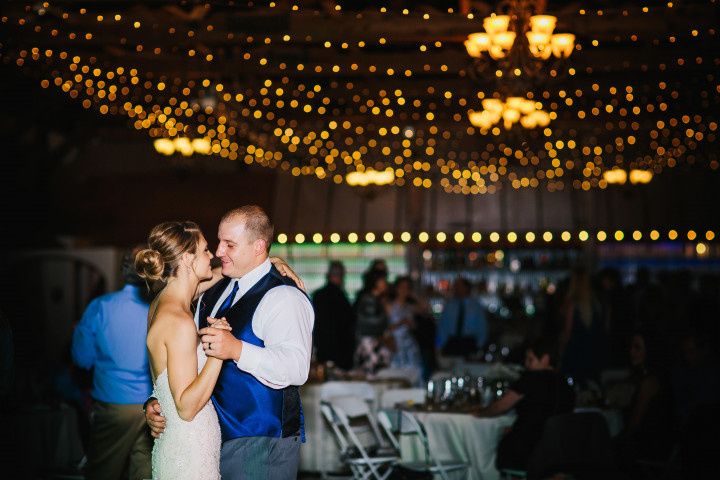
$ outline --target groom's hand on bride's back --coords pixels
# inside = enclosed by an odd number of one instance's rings
[[[162,415],[159,403],[156,399],[152,399],[147,403],[145,412],[146,422],[150,428],[153,437],[158,438],[165,428],[165,419]]]

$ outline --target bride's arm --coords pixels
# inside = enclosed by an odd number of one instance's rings
[[[305,287],[304,283],[289,265],[282,259],[278,257],[270,257],[270,262],[274,265],[281,275],[289,277],[301,290],[305,291]]]
[[[212,269],[213,275],[211,279],[204,281],[200,282],[194,298],[193,300],[197,300],[198,297],[212,287],[219,281],[223,278],[221,271],[221,267],[217,267]]]
[[[166,342],[168,379],[170,388],[178,414],[183,420],[191,421],[195,416],[206,404],[210,398],[222,365],[222,360],[209,357],[200,374],[197,373],[197,345],[198,337],[193,321],[178,314],[174,319],[167,319],[171,322]]]

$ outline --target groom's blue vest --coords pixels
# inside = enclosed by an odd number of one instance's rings
[[[281,438],[298,435],[304,436],[303,417],[298,386],[289,386],[283,389],[274,389],[267,387],[250,374],[239,369],[234,361],[229,360],[224,362],[212,396],[212,400],[220,422],[223,442],[240,437],[270,437]],[[280,274],[273,266],[268,274],[263,277],[252,287],[226,312],[225,316],[232,327],[232,332],[235,337],[243,341],[263,348],[265,343],[253,333],[252,326],[253,315],[264,295],[272,288],[283,285],[296,286],[293,282]],[[225,278],[203,295],[200,302],[199,322],[201,328],[207,325],[207,318],[230,281],[229,277]]]

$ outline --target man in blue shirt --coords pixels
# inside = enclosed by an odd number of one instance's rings
[[[94,369],[92,395],[94,401],[90,419],[90,436],[87,446],[87,463],[85,478],[89,480],[100,479],[110,480],[151,478],[151,459],[152,439],[147,429],[142,405],[152,392],[152,385],[145,342],[147,331],[148,300],[144,294],[145,286],[135,273],[133,265],[134,255],[134,251],[123,256],[123,274],[126,284],[121,290],[97,298],[89,304],[73,334],[72,355],[74,361],[81,369]]]
[[[487,322],[485,312],[481,304],[470,296],[471,291],[469,281],[459,276],[454,283],[454,297],[446,302],[443,310],[438,328],[436,345],[440,348],[443,355],[450,356],[467,356],[476,352],[483,347],[487,339]]]

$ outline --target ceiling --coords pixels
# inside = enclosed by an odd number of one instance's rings
[[[270,168],[339,184],[350,171],[393,168],[394,184],[469,194],[493,193],[502,188],[559,190],[608,188],[602,174],[610,168],[643,169],[663,176],[677,169],[710,172],[718,168],[716,140],[719,102],[718,69],[717,3],[713,1],[657,2],[548,2],[544,12],[558,16],[557,31],[576,34],[576,48],[568,62],[553,66],[557,77],[498,79],[493,68],[471,80],[472,63],[462,43],[470,32],[482,31],[481,18],[505,6],[480,2],[386,2],[383,9],[375,2],[89,2],[11,3],[2,16],[2,59],[38,87],[91,111],[99,121],[109,116],[150,138],[182,136],[209,138],[213,146],[212,160]],[[481,108],[481,97],[531,97],[557,116],[546,129],[481,132],[470,125],[467,112]]]

